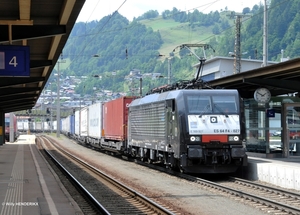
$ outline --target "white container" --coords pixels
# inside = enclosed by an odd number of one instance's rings
[[[87,137],[88,135],[88,107],[84,107],[86,108],[81,109],[80,114],[80,136],[83,137]]]
[[[76,136],[80,136],[80,116],[79,118],[80,114],[80,112],[78,109],[75,113],[75,134]]]
[[[88,136],[92,138],[99,139],[101,138],[102,128],[102,103],[97,103],[88,107],[89,111],[88,109]]]

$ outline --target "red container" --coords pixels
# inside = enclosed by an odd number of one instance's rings
[[[128,108],[129,104],[137,97],[123,97],[104,103],[103,110],[103,129],[102,134],[106,140],[111,140],[122,141],[127,140],[127,130],[128,112]]]

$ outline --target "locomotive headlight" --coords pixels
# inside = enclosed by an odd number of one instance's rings
[[[200,141],[201,140],[199,136],[191,136],[190,139],[191,143],[192,142]]]
[[[239,136],[229,136],[229,141],[239,141]]]

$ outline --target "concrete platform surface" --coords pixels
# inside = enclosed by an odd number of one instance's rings
[[[0,146],[0,215],[30,215],[39,214],[46,215],[60,214],[67,215],[82,214],[80,209],[56,177],[56,175],[41,155],[35,144],[35,135],[21,135],[15,143],[7,143]]]
[[[283,188],[291,189],[300,191],[300,156],[290,156],[287,158],[273,157],[267,158],[265,155],[261,157],[259,153],[248,153],[248,167],[243,169],[243,174],[247,179],[254,180],[259,180],[265,182],[270,183]]]

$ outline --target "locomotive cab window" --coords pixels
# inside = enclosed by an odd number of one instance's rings
[[[224,95],[220,96],[212,96],[213,112],[214,113],[238,113],[236,101],[235,96],[227,95]]]
[[[225,114],[223,113],[230,114],[234,114],[238,113],[238,108],[236,100],[236,97],[233,95],[215,95],[211,96],[205,95],[200,95],[195,96],[188,96],[187,99],[187,104],[188,110],[190,114],[220,114],[218,113]]]
[[[195,114],[204,113],[210,113],[211,111],[211,106],[210,97],[208,96],[189,96],[187,97],[187,101],[188,109],[189,113]]]

